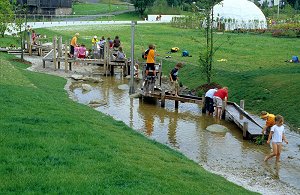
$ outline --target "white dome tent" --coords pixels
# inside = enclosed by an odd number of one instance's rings
[[[266,19],[263,13],[262,12],[254,3],[247,0],[224,0],[217,4],[213,7],[214,17],[214,26],[217,27],[218,23],[223,23],[225,26],[225,30],[244,29],[265,29],[267,28],[267,24]]]

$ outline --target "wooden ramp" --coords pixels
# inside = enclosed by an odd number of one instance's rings
[[[228,102],[228,103],[225,110],[226,114],[225,114],[228,119],[229,120],[233,121],[243,132],[243,138],[246,139],[252,139],[255,137],[262,135],[262,130],[263,126],[262,122],[255,119],[248,113],[238,105],[236,103],[232,102]]]
[[[233,122],[242,130],[244,139],[252,139],[258,136],[262,136],[262,129],[264,125],[264,121],[257,118],[256,119],[253,117],[243,109],[244,105],[240,106],[233,102],[228,102],[226,108],[225,106],[225,111],[222,117],[224,119],[228,119],[228,120]],[[161,107],[165,107],[165,100],[173,100],[175,103],[175,108],[178,108],[179,102],[185,103],[183,102],[193,103],[201,105],[202,109],[202,113],[205,113],[204,102],[204,97],[201,97],[185,95],[176,96],[170,95],[167,94],[162,91],[155,91],[151,93],[146,94],[148,95],[143,94],[143,97],[147,97],[156,98],[161,100]],[[243,102],[245,101],[240,101]]]

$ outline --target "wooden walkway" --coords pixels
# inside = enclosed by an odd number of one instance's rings
[[[258,136],[262,135],[262,130],[264,123],[264,121],[255,119],[248,113],[243,109],[243,105],[240,106],[233,102],[228,102],[226,107],[225,108],[225,113],[222,118],[227,119],[233,122],[242,130],[244,140],[245,139],[252,139]],[[168,95],[163,92],[157,91],[152,92],[154,93],[150,93],[143,97],[148,97],[160,99],[161,103],[161,107],[165,107],[165,100],[173,100],[175,103],[175,108],[178,108],[179,102],[185,103],[183,102],[193,103],[201,105],[202,111],[204,113],[205,113],[204,102],[204,97],[191,96],[187,95],[181,95],[177,97],[172,95]]]

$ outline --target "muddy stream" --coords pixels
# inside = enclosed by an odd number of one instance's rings
[[[122,121],[130,127],[149,138],[166,145],[171,148],[180,152],[197,163],[208,171],[218,174],[231,181],[250,190],[265,194],[300,194],[300,135],[287,129],[286,134],[289,144],[284,144],[280,163],[275,164],[275,158],[271,159],[268,163],[263,162],[264,156],[270,153],[270,146],[266,144],[262,145],[257,145],[253,142],[247,140],[243,140],[241,130],[234,124],[228,121],[223,120],[219,120],[201,113],[201,109],[197,104],[183,103],[179,103],[179,108],[175,109],[174,102],[166,100],[165,108],[161,108],[159,102],[153,101],[148,101],[137,98],[130,98],[129,93],[129,80],[117,73],[114,77],[107,77],[101,76],[102,82],[95,84],[96,83],[81,82],[68,79],[68,83],[65,88],[73,100],[86,105],[95,100],[100,101],[101,106],[95,107],[96,110],[111,116],[115,119]],[[41,59],[38,57],[27,57],[25,58],[33,63],[29,70],[51,74],[64,77],[68,77],[72,74],[76,73],[76,66],[72,72],[67,74],[62,70],[53,71],[52,67],[48,66],[44,69],[41,65]],[[224,126],[228,129],[226,132],[213,132],[206,130],[207,126],[218,124]],[[89,84],[89,90],[83,90],[83,84]]]
[[[205,168],[210,171],[221,175],[230,180],[251,190],[266,194],[300,194],[300,157],[299,153],[300,135],[287,131],[287,137],[290,143],[289,145],[284,145],[281,157],[281,163],[276,165],[273,159],[266,163],[263,162],[264,156],[270,152],[270,147],[267,145],[257,145],[251,141],[243,140],[241,130],[236,125],[224,120],[218,120],[215,118],[201,113],[201,109],[197,104],[183,103],[179,103],[179,108],[175,110],[174,101],[166,101],[166,108],[161,108],[158,101],[138,98],[130,98],[129,93],[128,79],[124,79],[119,74],[114,77],[100,77],[104,80],[99,84],[94,84],[88,83],[92,86],[88,91],[82,90],[82,82],[73,82],[70,88],[74,96],[79,103],[86,104],[96,99],[101,101],[103,105],[96,108],[95,109],[111,116],[115,119],[122,121],[132,128],[150,138],[179,151]],[[206,130],[207,127],[214,124],[219,124],[228,128],[227,132],[216,133]]]

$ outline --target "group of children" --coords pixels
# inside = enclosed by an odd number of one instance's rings
[[[275,156],[276,156],[276,162],[280,162],[280,156],[282,148],[282,144],[283,140],[286,144],[288,144],[288,140],[286,139],[285,134],[284,125],[283,127],[284,120],[282,116],[281,115],[277,115],[271,114],[265,111],[261,111],[261,118],[265,120],[266,120],[266,124],[264,128],[262,130],[262,135],[267,134],[268,136],[267,142],[268,144],[272,143],[272,150],[271,154],[266,156],[264,160],[265,162],[269,159]],[[223,87],[222,89],[215,88],[211,89],[208,90],[205,95],[205,108],[209,115],[212,115],[215,111],[217,118],[221,117],[222,113],[222,109],[223,101],[224,101],[226,106],[226,104],[228,99],[228,89],[227,87]]]
[[[99,41],[97,37],[98,36],[94,36],[91,41],[92,45],[92,49],[87,50],[86,46],[83,44],[79,45],[77,42],[80,33],[76,33],[71,40],[70,45],[70,57],[77,58],[98,58],[98,57],[102,59],[104,58],[104,47],[106,43],[109,44],[109,48],[114,50],[115,51],[112,57],[116,60],[124,60],[126,57],[125,52],[124,54],[123,49],[121,46],[121,42],[118,36],[116,36],[114,40],[111,40],[108,36],[107,41],[103,35]]]
[[[226,106],[228,99],[228,87],[224,87],[220,89],[216,88],[209,89],[205,94],[205,109],[208,113],[209,115],[213,115],[214,112],[217,118],[221,118],[222,114],[223,101],[225,103],[225,107]]]

